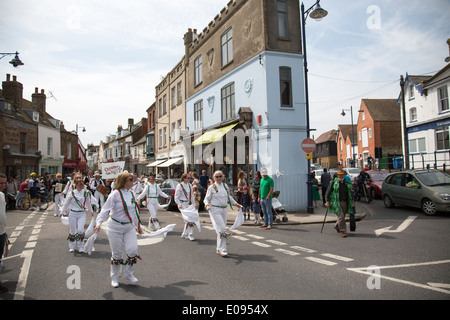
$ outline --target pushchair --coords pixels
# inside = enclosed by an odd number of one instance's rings
[[[272,207],[273,221],[277,223],[280,223],[281,221],[286,222],[288,222],[288,218],[286,214],[286,210],[283,207],[283,206],[278,199],[280,192],[281,191],[276,191],[271,195],[273,196],[272,201]]]

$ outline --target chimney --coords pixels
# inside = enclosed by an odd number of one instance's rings
[[[46,97],[44,89],[43,88],[39,94],[39,90],[36,86],[35,91],[36,92],[32,94],[32,109],[38,111],[41,115],[45,114],[46,110]]]
[[[13,75],[13,81],[11,81],[11,75],[7,73],[6,77],[6,81],[2,82],[3,93],[3,97],[7,100],[13,103],[15,107],[20,108],[22,107],[23,91],[23,85],[19,82],[17,82],[17,77]]]
[[[185,62],[186,68],[189,64],[189,46],[192,44],[193,40],[193,33],[191,28],[189,28],[187,33],[184,36],[185,54]]]
[[[447,43],[449,47],[449,55],[445,60],[445,62],[448,62],[446,63],[450,62],[450,37],[447,41]]]

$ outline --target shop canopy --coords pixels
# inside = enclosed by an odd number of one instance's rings
[[[233,123],[233,124],[220,128],[206,131],[204,134],[193,142],[192,145],[193,146],[212,143],[215,142],[220,141],[224,135],[228,133],[233,128],[239,124],[237,123]]]
[[[178,157],[180,158],[176,158],[170,159],[162,164],[158,165],[158,167],[169,167],[175,164],[178,164],[182,162],[183,161],[183,157]]]
[[[147,165],[147,167],[156,167],[165,162],[166,161],[168,160],[166,159],[162,159],[164,160],[158,160],[152,163]]]

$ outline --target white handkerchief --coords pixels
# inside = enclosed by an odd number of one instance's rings
[[[94,233],[85,243],[84,248],[85,252],[86,252],[90,255],[92,254],[94,241],[95,241],[97,237],[97,233]]]
[[[86,229],[85,233],[85,237],[89,237],[93,234],[95,226],[95,216],[93,216],[90,223],[89,227]]]
[[[69,218],[66,216],[61,216],[61,220],[62,224],[67,225],[69,225]]]
[[[237,216],[233,225],[230,229],[230,231],[235,229],[242,225],[244,222],[244,218],[242,210],[242,208],[241,207],[237,215]]]
[[[161,237],[166,237],[167,233],[173,231],[173,230],[176,225],[177,224],[171,224],[154,232],[140,235],[140,238],[146,239],[144,238]]]
[[[187,209],[180,209],[180,213],[182,214],[183,218],[186,223],[190,222],[195,223],[199,232],[201,232],[201,228],[199,216],[198,211],[199,210],[195,208],[195,204],[191,204]]]

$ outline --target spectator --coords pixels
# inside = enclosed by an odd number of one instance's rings
[[[7,256],[9,251],[8,242],[6,231],[6,208],[5,195],[2,191],[6,188],[7,177],[2,173],[0,173],[0,272],[1,272],[3,264],[2,260],[3,256]],[[5,293],[9,290],[5,287],[2,287],[0,281],[0,293]]]

